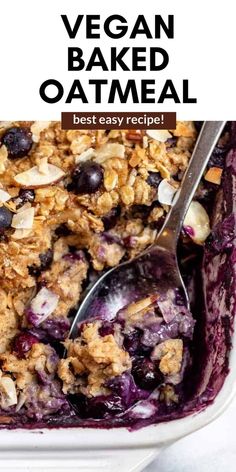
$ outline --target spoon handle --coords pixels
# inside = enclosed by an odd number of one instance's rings
[[[187,211],[196,190],[208,161],[226,123],[225,121],[207,121],[209,122],[204,122],[193,152],[187,169],[183,178],[181,186],[177,194],[161,232],[158,234],[156,243],[162,245],[170,250],[175,252],[179,236],[184,220]]]

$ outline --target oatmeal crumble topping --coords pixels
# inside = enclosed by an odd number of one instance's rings
[[[88,396],[95,396],[101,394],[105,394],[109,391],[106,387],[106,381],[111,377],[118,376],[131,368],[131,360],[129,354],[122,349],[117,343],[114,336],[110,334],[103,337],[99,335],[100,322],[93,322],[95,323],[86,324],[81,333],[81,337],[73,341],[69,340],[65,343],[67,350],[67,359],[60,360],[58,370],[59,377],[63,380],[63,389],[64,393],[75,393],[75,391],[81,392]],[[82,378],[76,386],[76,375],[82,376],[86,376],[86,379]]]
[[[166,385],[163,387],[161,387],[160,392],[160,401],[164,401],[167,405],[171,405],[173,403],[178,403],[178,395],[176,395],[175,391],[172,385]]]
[[[37,383],[37,373],[42,371],[46,371],[49,375],[55,372],[55,365],[53,361],[54,350],[51,347],[41,343],[35,343],[27,355],[25,359],[20,359],[15,355],[11,353],[5,353],[0,355],[0,359],[2,371],[5,372],[10,373],[16,384],[19,389],[24,391],[25,388],[32,383]]]
[[[154,242],[171,205],[171,197],[165,193],[169,188],[173,194],[177,191],[193,150],[197,135],[193,122],[178,122],[175,130],[62,130],[59,122],[0,122],[0,408],[0,424],[12,422],[10,415],[22,414],[28,421],[49,418],[55,413],[71,412],[65,394],[75,394],[84,399],[83,414],[90,418],[89,401],[100,402],[100,412],[108,403],[113,415],[123,412],[132,405],[130,398],[147,401],[153,390],[166,406],[179,402],[172,376],[177,375],[180,383],[184,362],[183,337],[191,339],[194,322],[186,312],[180,312],[172,324],[158,308],[158,294],[154,294],[123,307],[111,323],[98,318],[82,325],[77,338],[73,341],[67,339],[71,320],[85,287],[99,276],[100,272],[136,256]],[[194,202],[186,221],[185,238],[202,245],[210,231],[210,220],[201,202]],[[223,171],[216,165],[206,172],[205,181],[219,186]],[[68,351],[65,359],[61,359],[62,342]]]
[[[152,359],[160,361],[159,368],[163,374],[168,375],[172,374],[176,374],[180,371],[183,354],[183,343],[182,339],[169,339],[161,343],[155,347],[152,354]]]

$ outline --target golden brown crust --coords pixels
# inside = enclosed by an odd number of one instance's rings
[[[156,346],[152,354],[152,358],[160,361],[159,366],[160,371],[165,375],[170,375],[179,373],[181,367],[183,355],[183,341],[180,339],[169,339],[161,343]]]
[[[146,221],[134,213],[134,209],[140,205],[150,206],[156,198],[157,189],[148,183],[149,172],[159,172],[161,178],[171,179],[186,170],[196,137],[196,132],[192,122],[179,122],[173,134],[177,140],[173,146],[166,142],[160,142],[137,130],[82,130],[62,130],[59,122],[30,122],[0,123],[0,188],[9,193],[14,200],[2,203],[15,214],[19,211],[17,205],[20,188],[15,180],[16,176],[36,166],[42,173],[47,172],[48,163],[62,170],[66,176],[59,182],[53,181],[45,187],[36,186],[34,202],[26,205],[34,208],[33,227],[24,229],[8,228],[0,239],[0,349],[3,372],[9,371],[19,388],[24,388],[31,382],[36,382],[36,368],[48,368],[47,364],[50,353],[42,343],[36,343],[24,359],[19,359],[11,352],[13,339],[19,330],[31,326],[26,315],[26,309],[37,292],[39,282],[60,297],[58,303],[51,317],[68,316],[71,309],[78,304],[83,282],[86,278],[89,264],[83,256],[73,259],[69,254],[71,246],[75,252],[86,250],[89,255],[93,268],[99,271],[116,265],[125,257],[129,259],[134,257],[154,241],[157,231],[154,224],[167,214],[167,205],[155,204]],[[131,369],[131,361],[128,354],[123,351],[119,343],[119,334],[100,337],[97,327],[83,331],[83,344],[71,343],[69,358],[60,362],[58,371],[64,384],[64,391],[76,389],[90,395],[109,392],[104,385],[106,379]],[[102,166],[104,173],[104,183],[95,194],[77,194],[67,189],[74,166],[87,159],[85,153]],[[32,127],[33,145],[29,155],[20,159],[9,159],[7,148],[1,144],[1,138],[8,127],[23,126]],[[104,216],[119,206],[121,211],[116,226],[109,231],[111,241],[104,239]],[[44,269],[40,275],[34,275],[40,272],[41,258],[50,249],[53,254],[53,261],[50,267]],[[164,371],[173,371],[170,358],[166,367],[168,352],[159,362]],[[78,382],[76,376],[85,371],[89,382]],[[56,231],[62,224],[67,231],[59,238]],[[138,318],[143,314],[138,312]]]
[[[81,338],[78,338],[74,341],[68,340],[66,344],[67,350],[67,359],[60,360],[58,368],[58,375],[63,381],[63,389],[64,393],[70,392],[73,393],[75,389],[89,396],[95,396],[99,394],[106,394],[108,390],[105,385],[106,382],[109,378],[120,375],[131,368],[131,360],[129,354],[121,348],[119,346],[113,335],[100,336],[98,330],[101,323],[98,322],[86,324],[81,334]],[[76,375],[86,375],[86,379],[85,383],[76,382]]]

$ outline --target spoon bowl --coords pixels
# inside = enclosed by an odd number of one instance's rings
[[[127,305],[140,299],[158,293],[158,295],[164,294],[170,289],[174,289],[177,294],[178,290],[183,300],[183,304],[189,307],[189,302],[186,290],[180,273],[175,255],[162,246],[155,244],[145,252],[130,262],[126,262],[115,268],[111,269],[100,277],[88,292],[80,306],[79,312],[79,316],[73,323],[70,333],[70,338],[75,338],[77,334],[77,323],[83,321],[88,318],[95,317],[99,314],[99,319],[112,320],[120,309]]]

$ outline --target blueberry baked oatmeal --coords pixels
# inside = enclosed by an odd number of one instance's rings
[[[232,261],[235,256],[235,221],[233,203],[235,198],[236,136],[235,123],[228,123],[211,157],[205,174],[187,213],[179,244],[179,258],[183,275],[191,297],[191,314],[172,292],[162,296],[151,294],[124,306],[111,317],[98,308],[93,318],[79,324],[76,340],[68,339],[69,329],[84,290],[106,270],[139,254],[153,242],[164,221],[188,164],[201,124],[197,122],[177,122],[176,130],[100,130],[66,131],[61,129],[60,122],[0,122],[0,426],[7,428],[25,427],[88,426],[102,427],[125,426],[133,428],[182,416],[205,406],[214,399],[227,373],[234,308],[235,274]],[[219,293],[222,303],[219,308]]]

